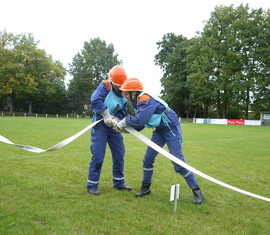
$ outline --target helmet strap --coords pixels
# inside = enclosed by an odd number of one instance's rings
[[[113,85],[113,83],[110,79],[110,84],[113,90],[114,92],[115,90],[115,89]]]
[[[132,92],[129,92],[129,96],[132,103],[133,102],[132,97]]]
[[[114,92],[116,92],[117,91],[114,86],[115,84],[111,81],[110,80],[110,84]]]

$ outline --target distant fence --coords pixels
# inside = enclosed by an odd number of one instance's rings
[[[85,115],[71,114],[60,115],[56,114],[44,114],[32,113],[32,114],[21,112],[16,112],[10,113],[12,112],[1,112],[0,110],[0,116],[5,117],[3,116],[7,116],[12,117],[10,116],[17,117],[37,117],[54,118],[83,118],[87,117]]]
[[[179,118],[180,123],[181,122],[191,123],[206,124],[213,124],[234,125],[250,125],[257,126],[270,125],[270,122],[265,122],[265,120],[247,120],[227,119],[220,119],[200,118]],[[32,114],[21,112],[12,112],[14,113],[6,112],[1,112],[0,110],[0,117],[8,116],[11,117],[33,117],[54,118],[90,118],[90,116],[81,115],[75,114],[67,114],[63,115],[53,114],[42,114],[32,113]]]
[[[262,125],[261,120],[247,120],[229,119],[218,119],[200,118],[194,118],[193,123],[213,124],[233,125],[247,125],[260,126]]]

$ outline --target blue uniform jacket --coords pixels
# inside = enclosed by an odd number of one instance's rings
[[[99,114],[104,111],[107,107],[104,103],[106,97],[110,92],[110,86],[112,86],[112,84],[108,81],[104,81],[100,83],[98,87],[94,92],[91,97],[90,101],[92,108],[92,109],[96,116],[95,120],[100,120],[98,119],[104,118]],[[118,111],[114,116],[115,116],[121,120],[122,119],[126,116],[127,108],[127,103],[126,103],[121,110]],[[116,96],[123,98],[122,93],[122,92],[120,89],[117,93],[113,88],[113,92],[114,92]]]
[[[143,129],[145,124],[147,124],[153,115],[154,114],[162,114],[166,109],[166,107],[162,104],[153,98],[148,94],[144,94],[141,96],[132,103],[134,108],[138,110],[135,117],[127,117],[126,120],[126,124],[138,130],[142,130]],[[168,117],[170,127],[174,126],[179,125],[179,119],[175,112],[174,111],[170,109],[170,110],[167,114],[167,119]],[[161,121],[160,125],[155,128],[159,129],[167,127],[163,121]]]

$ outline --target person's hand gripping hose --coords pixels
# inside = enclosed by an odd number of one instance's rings
[[[126,128],[124,127],[127,127],[125,120],[126,122],[126,118],[123,119],[114,124],[113,129],[119,132],[124,133],[130,133],[124,129]]]
[[[111,126],[112,128],[114,124],[120,120],[116,117],[111,115],[108,108],[106,108],[103,112],[99,113],[103,116],[104,120],[104,122],[107,126],[111,128]]]

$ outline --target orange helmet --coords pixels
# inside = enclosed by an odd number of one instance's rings
[[[114,66],[109,72],[109,78],[112,83],[116,85],[121,86],[127,78],[127,75],[125,69],[121,66]]]
[[[132,77],[134,78],[128,78],[123,84],[120,88],[120,90],[125,91],[143,91],[143,87],[141,82],[138,78]]]

